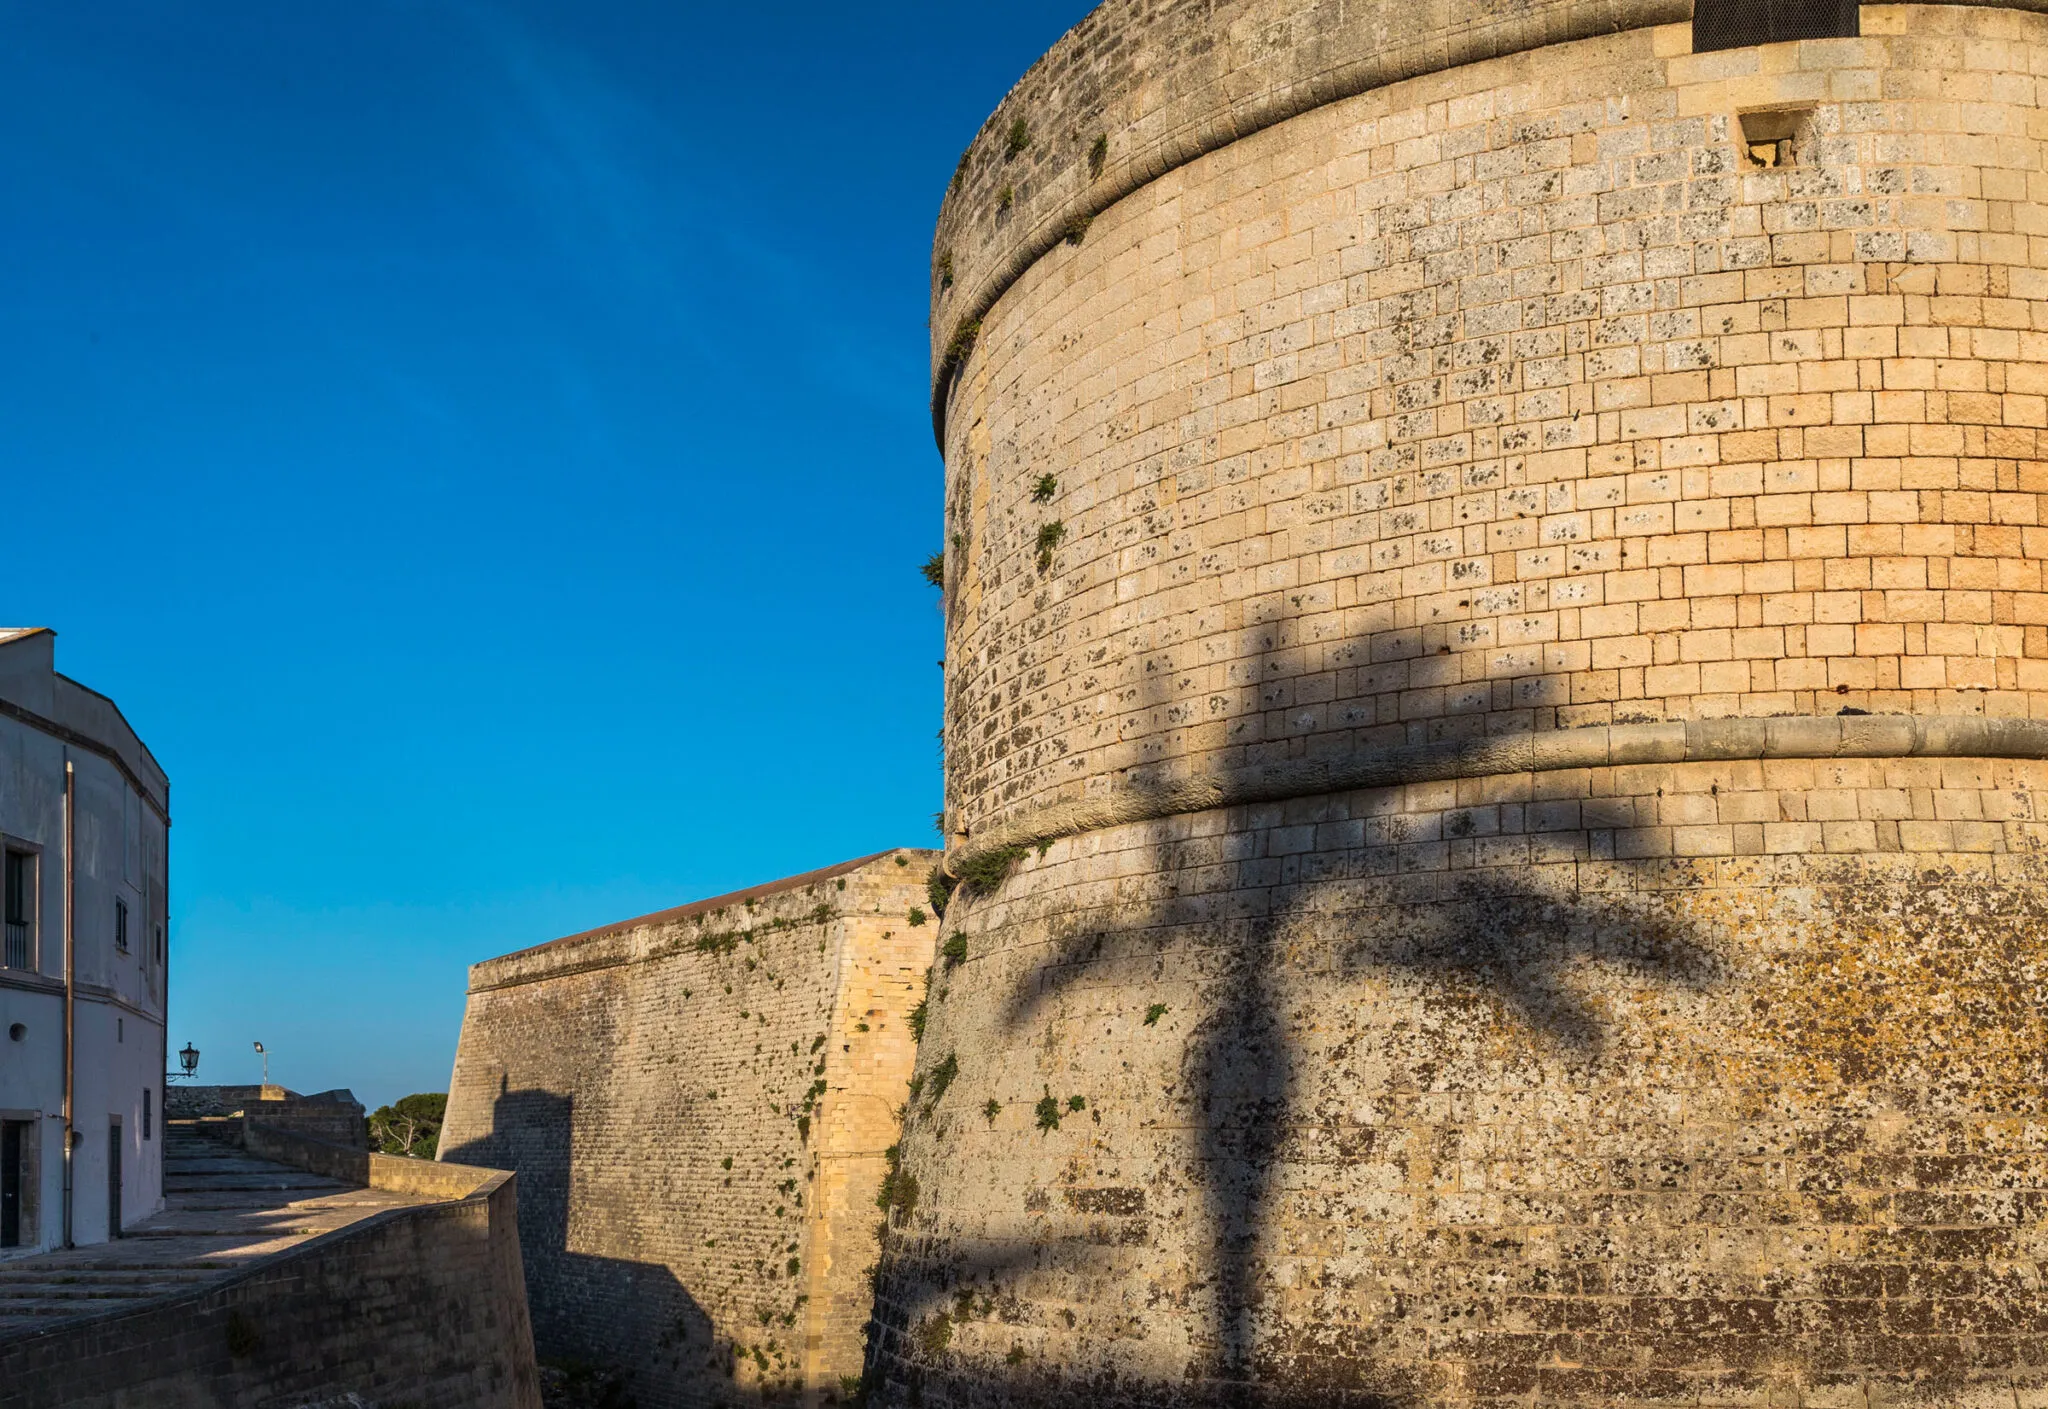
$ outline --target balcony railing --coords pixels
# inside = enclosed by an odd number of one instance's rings
[[[7,921],[4,926],[4,968],[27,969],[31,967],[30,926],[24,922]]]

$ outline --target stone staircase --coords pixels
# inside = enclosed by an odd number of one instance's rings
[[[165,1210],[130,1227],[118,1241],[0,1261],[0,1340],[77,1316],[92,1314],[188,1289],[318,1235],[415,1200],[342,1182],[249,1156],[205,1132],[201,1122],[173,1121],[164,1123]]]

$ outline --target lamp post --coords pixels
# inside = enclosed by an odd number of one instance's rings
[[[201,1053],[189,1041],[178,1054],[182,1069],[182,1074],[185,1079],[192,1079],[195,1074]]]
[[[263,1042],[257,1041],[253,1044],[255,1052],[263,1058],[263,1085],[268,1086],[268,1055]]]

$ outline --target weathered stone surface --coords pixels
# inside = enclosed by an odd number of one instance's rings
[[[257,1125],[245,1130],[255,1155],[231,1153],[217,1138],[244,1130],[239,1124],[184,1121],[166,1130],[169,1208],[116,1241],[0,1262],[0,1409],[263,1409],[409,1405],[424,1409],[541,1409],[520,1269],[514,1180],[503,1172],[380,1156]]]
[[[2029,251],[2043,18],[1997,9],[1873,6],[1863,38],[1690,56],[1683,26],[1643,30],[1452,70],[1316,109],[1178,169],[1099,216],[1083,244],[1040,260],[993,308],[965,373],[949,429],[948,727],[951,830],[973,837],[1052,805],[1254,766],[1519,731],[1728,715],[1892,713],[2040,716],[2048,704],[2048,609],[2039,571],[2044,280]],[[1738,109],[1811,104],[1811,136],[1791,167],[1755,168],[1736,146]],[[1041,572],[1037,536],[1056,523],[1062,536]]]
[[[442,1157],[518,1172],[522,1247],[538,1352],[618,1372],[642,1409],[789,1397],[804,1385],[833,1388],[859,1374],[880,1216],[876,1203],[915,1051],[908,1015],[921,999],[938,926],[911,922],[936,855],[903,849],[475,964],[441,1143]]]
[[[955,898],[946,923],[968,954],[941,979],[921,1069],[956,1054],[957,1075],[941,1102],[913,1117],[903,1147],[923,1197],[889,1240],[875,1368],[887,1402],[1061,1401],[1202,1402],[1256,1389],[1258,1401],[1430,1403],[1585,1402],[2037,1402],[2048,1383],[2048,1339],[2038,1282],[2048,1241],[2048,1054],[2043,762],[1795,761],[1635,766],[1416,785],[1092,831],[1025,862],[992,896]]]
[[[1679,23],[1471,51],[1468,21],[1411,6],[1442,60],[1370,91],[1321,89],[1272,122],[1229,124],[1130,180],[1070,244],[1009,235],[958,243],[933,330],[943,345],[957,297],[990,299],[946,395],[948,862],[960,874],[918,1075],[946,1090],[914,1105],[902,1157],[921,1194],[887,1236],[869,1374],[877,1403],[2048,1404],[2048,1197],[2040,725],[2048,716],[2044,207],[2048,20],[2009,6],[1865,6],[1862,37],[1692,55]],[[1344,29],[1346,6],[1241,5],[1100,11],[1011,97],[1053,103],[1055,68],[1083,66],[1147,111],[1232,112],[1178,79],[1198,69],[1247,102],[1332,65],[1253,36]],[[1083,198],[1048,178],[1033,225]],[[1058,162],[1090,140],[1060,124]]]

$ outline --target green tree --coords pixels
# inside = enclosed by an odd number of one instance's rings
[[[445,1093],[416,1093],[377,1109],[368,1119],[372,1147],[379,1153],[425,1159],[435,1158],[448,1098]]]

